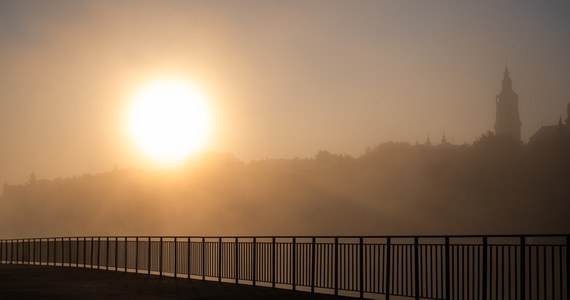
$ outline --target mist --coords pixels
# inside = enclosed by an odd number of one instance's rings
[[[334,154],[322,149],[314,157],[303,159],[273,159],[244,162],[229,154],[208,153],[196,158],[177,170],[163,171],[148,171],[132,169],[119,169],[109,172],[46,180],[32,176],[27,184],[5,185],[2,203],[0,234],[6,237],[27,237],[111,235],[171,235],[180,234],[197,235],[292,235],[459,234],[558,233],[570,230],[570,223],[567,217],[570,207],[565,186],[570,175],[570,139],[555,145],[525,145],[487,133],[480,136],[473,145],[385,143],[369,148],[359,157]]]
[[[125,111],[132,95],[149,81],[166,76],[182,77],[203,89],[213,110],[214,129],[205,151],[230,152],[243,161],[314,156],[321,148],[359,158],[367,146],[391,141],[413,143],[445,133],[455,144],[470,143],[493,126],[494,104],[506,58],[511,69],[514,88],[519,94],[523,142],[544,124],[554,124],[568,102],[570,91],[566,78],[570,78],[569,5],[564,1],[555,1],[545,5],[524,1],[461,3],[403,3],[399,1],[362,1],[355,3],[340,1],[291,1],[287,3],[162,1],[147,1],[102,3],[95,1],[5,1],[0,1],[0,136],[3,142],[0,154],[0,183],[17,184],[26,182],[30,173],[35,172],[45,178],[68,177],[81,174],[107,172],[117,165],[121,168],[150,169],[155,167],[135,149],[125,131]]]

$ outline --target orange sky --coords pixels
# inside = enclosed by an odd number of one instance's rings
[[[493,128],[495,96],[499,91],[503,68],[508,57],[514,88],[519,95],[523,140],[527,139],[540,125],[556,123],[570,101],[570,20],[570,6],[567,1],[543,3],[527,1],[479,1],[469,4],[450,1],[150,1],[0,1],[0,182],[22,183],[35,171],[39,178],[63,177],[110,170],[114,167],[146,167],[145,162],[124,133],[125,110],[132,94],[147,82],[169,75],[186,79],[207,93],[214,116],[214,130],[206,150],[233,153],[242,160],[271,158],[311,157],[321,149],[358,156],[369,146],[388,141],[423,142],[428,134],[437,142],[443,132],[455,143],[469,143],[482,133]]]

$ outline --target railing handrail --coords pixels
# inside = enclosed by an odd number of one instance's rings
[[[570,233],[553,233],[531,234],[524,234],[519,234],[459,234],[447,235],[443,234],[421,235],[333,235],[248,235],[103,235],[81,236],[54,236],[36,237],[14,238],[8,238],[0,239],[1,241],[18,240],[47,239],[58,239],[97,238],[143,238],[166,238],[171,239],[175,238],[216,239],[220,238],[227,239],[239,238],[242,239],[265,238],[269,239],[274,238],[280,239],[305,238],[309,239],[313,238],[324,239],[328,238],[332,239],[337,238],[347,239],[352,238],[356,239],[361,238],[370,239],[374,238],[410,239],[418,238],[422,239],[449,238],[481,238],[485,237],[490,238],[514,238],[525,237],[530,238],[563,237],[570,236]]]

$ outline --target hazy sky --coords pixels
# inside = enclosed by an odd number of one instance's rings
[[[566,115],[566,105],[570,97],[570,1],[303,1],[0,1],[0,182],[22,183],[35,171],[39,179],[111,170],[115,164],[121,167],[148,167],[125,134],[126,107],[133,93],[150,81],[167,76],[187,79],[206,93],[214,113],[214,131],[206,149],[213,151],[233,153],[242,160],[271,158],[311,157],[321,149],[358,156],[369,146],[388,141],[423,142],[428,134],[437,142],[444,131],[454,143],[471,142],[482,133],[493,129],[496,97],[507,57],[515,90],[518,94],[523,137],[525,141],[543,124],[553,124]]]

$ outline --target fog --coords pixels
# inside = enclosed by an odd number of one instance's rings
[[[551,1],[547,4],[530,1],[479,1],[472,3],[441,1],[289,1],[285,3],[258,1],[70,1],[0,0],[0,23],[0,183],[18,184],[26,181],[30,173],[35,172],[44,179],[110,171],[115,164],[121,168],[150,169],[149,161],[138,152],[125,132],[125,110],[133,93],[150,81],[166,76],[184,78],[204,91],[213,110],[214,130],[205,150],[216,152],[231,152],[244,161],[278,158],[311,157],[321,149],[359,157],[367,146],[392,141],[413,143],[445,133],[455,143],[469,143],[493,126],[494,104],[507,58],[515,91],[519,94],[523,141],[527,140],[542,124],[554,124],[570,98],[569,22],[570,6],[567,1]]]
[[[570,139],[565,139],[556,144],[523,145],[513,140],[497,138],[491,132],[483,135],[472,145],[412,145],[405,143],[385,143],[368,149],[359,157],[333,154],[323,150],[310,159],[261,160],[245,163],[229,154],[204,154],[176,171],[147,171],[131,169],[118,169],[111,172],[48,180],[31,177],[29,182],[23,185],[5,186],[2,201],[0,236],[12,237],[115,235],[365,235],[402,234],[560,233],[570,230],[567,183],[570,176]]]
[[[0,184],[4,184],[0,201],[0,237],[115,235],[259,235],[324,234],[339,235],[569,232],[567,187],[570,177],[568,121],[561,121],[570,97],[570,2],[482,1],[471,3],[444,1],[143,1],[0,0]],[[212,112],[212,131],[200,153],[173,170],[156,164],[135,146],[126,129],[126,118],[133,95],[154,81],[166,78],[181,79],[200,90]],[[515,106],[507,112],[516,118],[517,141],[484,133],[494,127],[497,100],[505,67],[509,67]],[[529,140],[540,128],[548,128],[542,141]],[[438,143],[443,133],[448,142]],[[430,136],[433,144],[423,143]]]

